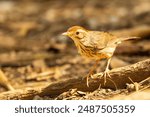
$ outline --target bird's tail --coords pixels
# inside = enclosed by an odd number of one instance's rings
[[[118,44],[123,43],[121,42],[126,41],[132,39],[140,39],[140,37],[120,37],[122,38],[117,38],[117,39],[113,41],[113,43]]]
[[[120,37],[122,38],[118,38],[118,40],[123,41],[134,39],[140,39],[140,37]]]

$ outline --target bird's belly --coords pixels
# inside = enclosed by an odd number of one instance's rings
[[[98,52],[99,56],[106,57],[104,58],[108,58],[112,57],[113,54],[116,48],[115,46],[113,47],[107,47],[103,49]]]

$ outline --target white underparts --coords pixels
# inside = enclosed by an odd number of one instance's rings
[[[116,48],[117,47],[108,47],[104,48],[104,49],[100,51],[100,53],[104,53],[108,56],[111,57],[113,54]]]

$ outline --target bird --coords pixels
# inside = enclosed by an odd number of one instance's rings
[[[89,87],[88,79],[91,77],[92,77],[94,71],[97,67],[98,62],[102,59],[107,59],[107,62],[106,67],[103,73],[102,77],[104,77],[104,84],[106,83],[106,79],[107,77],[111,77],[109,73],[110,70],[109,67],[111,60],[112,57],[115,51],[117,46],[123,41],[129,40],[132,39],[136,39],[140,37],[118,37],[108,32],[100,31],[96,31],[88,30],[80,26],[72,26],[65,32],[61,34],[70,37],[74,42],[77,48],[78,52],[78,53],[87,58],[95,61],[95,63],[89,72],[86,78],[86,85]]]

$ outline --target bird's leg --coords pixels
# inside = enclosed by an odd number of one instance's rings
[[[107,65],[104,72],[102,76],[104,76],[104,83],[105,85],[107,76],[110,77],[111,77],[109,73],[108,74],[109,70],[109,67],[111,59],[110,57],[107,62]]]
[[[95,64],[93,66],[90,70],[86,78],[87,87],[89,87],[88,79],[90,78],[97,66],[98,62],[98,60],[96,60]]]

